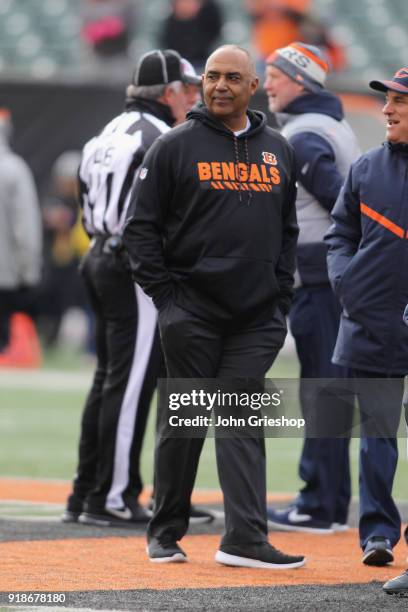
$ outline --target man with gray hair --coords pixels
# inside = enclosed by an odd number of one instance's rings
[[[149,406],[161,365],[161,357],[155,306],[139,286],[133,282],[121,238],[132,186],[140,168],[143,157],[156,138],[168,130],[179,118],[184,118],[187,110],[183,84],[193,77],[184,74],[179,53],[169,50],[154,50],[141,57],[127,92],[126,109],[111,121],[100,133],[85,145],[79,170],[80,196],[84,226],[92,241],[82,265],[82,273],[96,320],[97,365],[92,386],[84,410],[79,448],[79,463],[73,486],[62,520],[104,526],[125,526],[139,525],[148,521],[149,513],[137,501],[142,489],[139,461]]]
[[[340,305],[330,286],[327,270],[326,256],[327,250],[323,238],[330,225],[330,214],[350,166],[360,152],[356,137],[346,120],[340,99],[325,88],[325,80],[330,66],[319,47],[294,42],[286,47],[276,50],[267,60],[264,88],[268,96],[269,110],[275,114],[283,134],[294,148],[298,186],[296,205],[299,228],[299,239],[297,247],[297,271],[295,277],[295,293],[289,314],[290,325],[301,367],[300,394],[301,410],[307,422],[313,423],[316,414],[323,415],[318,419],[323,433],[318,437],[307,428],[299,465],[299,476],[305,483],[294,501],[284,509],[268,508],[269,526],[284,531],[330,534],[348,529],[347,521],[351,490],[349,459],[349,439],[345,437],[333,437],[331,433],[335,415],[345,428],[351,427],[351,412],[340,398],[331,397],[328,404],[327,391],[318,390],[322,383],[316,382],[312,391],[311,380],[338,379],[347,377],[347,369],[331,363],[340,320]],[[330,411],[330,426],[323,427],[323,416]]]

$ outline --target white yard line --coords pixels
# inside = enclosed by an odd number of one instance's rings
[[[15,481],[30,481],[37,482],[41,484],[54,484],[52,483],[61,484],[65,484],[73,482],[71,479],[62,479],[42,477],[41,478],[21,475],[22,476],[4,475],[0,475],[0,481],[6,480]]]
[[[59,503],[47,502],[42,502],[28,501],[8,499],[6,500],[0,500],[0,513],[3,506],[4,507],[9,507],[13,506],[18,507],[26,507],[24,506],[41,509],[39,508],[60,510],[64,508],[64,504]]]
[[[5,520],[15,522],[43,522],[60,523],[61,519],[59,515],[55,516],[46,514],[42,515],[24,515],[4,514],[0,513],[0,520]]]
[[[25,389],[47,391],[71,391],[75,392],[88,390],[92,380],[92,371],[88,370],[81,372],[68,372],[60,370],[28,370],[0,369],[0,389]]]

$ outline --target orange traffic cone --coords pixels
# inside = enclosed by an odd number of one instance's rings
[[[9,368],[37,368],[41,367],[42,361],[42,353],[40,344],[34,323],[28,315],[21,313],[14,313],[10,320],[10,341],[7,347],[0,354],[0,367]]]

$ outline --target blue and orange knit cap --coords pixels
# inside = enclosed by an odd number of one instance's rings
[[[318,47],[298,42],[293,42],[287,46],[276,50],[266,60],[267,65],[272,65],[279,69],[288,76],[311,92],[318,93],[324,88],[324,84],[329,70],[329,64],[324,54]]]

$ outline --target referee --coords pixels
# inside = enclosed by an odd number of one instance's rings
[[[92,386],[84,408],[79,447],[79,463],[73,485],[62,520],[102,526],[130,526],[148,522],[150,513],[137,502],[143,486],[140,474],[140,455],[149,407],[161,366],[161,354],[156,322],[156,310],[151,300],[132,279],[121,237],[133,184],[144,155],[156,138],[170,129],[173,124],[185,118],[186,106],[185,84],[199,84],[198,77],[185,74],[178,52],[154,50],[144,55],[139,61],[132,82],[128,87],[125,110],[106,125],[99,135],[93,138],[85,145],[79,171],[80,201],[85,229],[92,239],[90,248],[84,258],[81,268],[90,302],[95,315],[97,364]]]

